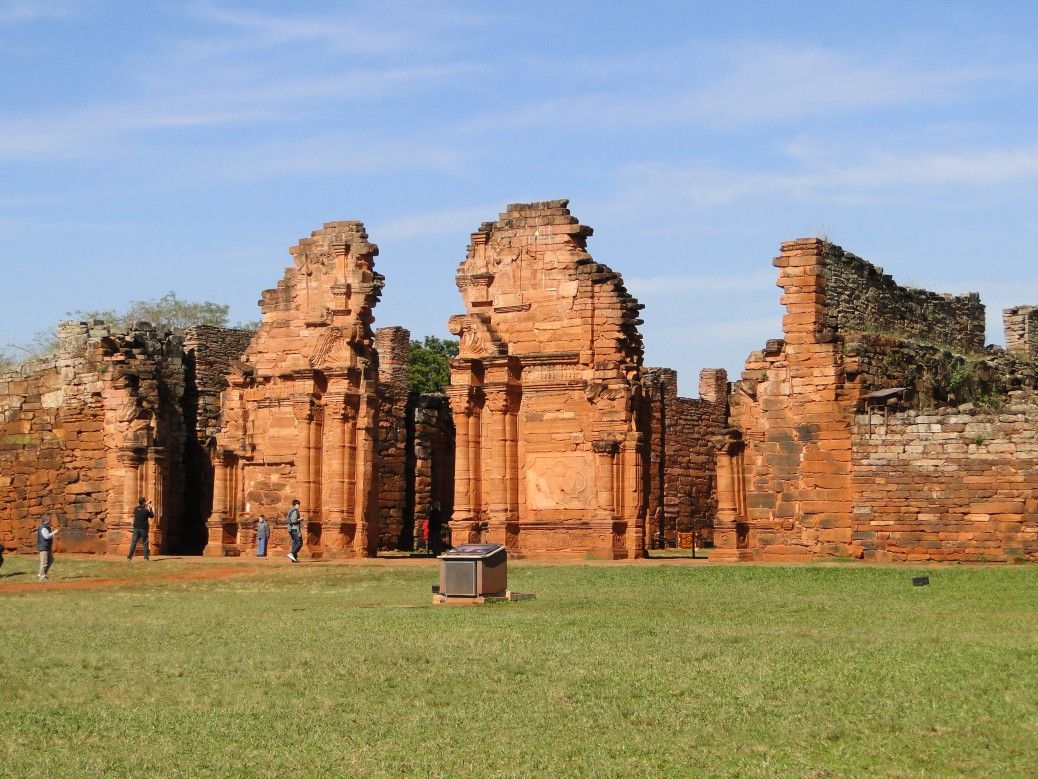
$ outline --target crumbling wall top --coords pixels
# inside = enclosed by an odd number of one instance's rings
[[[243,360],[254,365],[258,376],[327,367],[342,368],[356,366],[359,359],[372,359],[374,342],[372,309],[379,299],[385,278],[374,270],[374,259],[378,253],[378,247],[369,241],[363,224],[358,221],[333,221],[314,231],[289,250],[294,260],[276,287],[263,292],[259,305],[264,319]]]
[[[473,235],[465,259],[459,266],[456,280],[466,306],[466,316],[453,319],[453,328],[462,338],[462,356],[481,356],[467,353],[468,347],[485,350],[487,356],[505,351],[511,355],[574,353],[589,362],[610,362],[620,366],[641,366],[642,342],[638,331],[640,304],[628,293],[619,274],[594,261],[585,246],[593,231],[570,214],[567,199],[509,204],[496,221],[483,223]]]
[[[985,337],[985,311],[978,294],[973,292],[958,296],[898,285],[884,270],[826,241],[822,253],[825,282],[825,327],[836,332],[889,332],[914,340],[944,344],[966,353],[983,350]]]

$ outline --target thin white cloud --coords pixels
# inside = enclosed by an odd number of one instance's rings
[[[249,181],[273,177],[312,174],[384,173],[397,170],[433,170],[449,173],[463,168],[467,162],[467,154],[454,148],[404,139],[362,138],[339,134],[328,134],[272,143],[257,144],[224,154],[205,171],[191,172],[192,178],[214,173],[221,178]]]
[[[49,111],[9,109],[7,117],[0,116],[0,160],[67,158],[103,154],[123,146],[126,139],[150,132],[228,126],[261,127],[283,122],[321,121],[331,112],[351,111],[361,121],[367,104],[378,105],[472,77],[478,65],[461,60],[430,57],[428,53],[445,19],[419,21],[409,16],[400,24],[382,14],[268,14],[200,3],[189,10],[189,16],[205,25],[205,37],[177,38],[129,58],[124,65],[124,98]],[[44,6],[35,11],[27,2],[1,6],[11,17],[56,12],[65,5]]]
[[[233,125],[250,125],[297,121],[306,116],[321,116],[323,99],[337,103],[382,99],[462,75],[469,66],[454,64],[359,70],[335,75],[293,79],[277,79],[244,87],[232,85],[214,86],[204,91],[170,95],[161,100],[145,97],[140,100],[93,107],[59,114],[0,121],[0,159],[19,159],[60,156],[73,156],[96,151],[124,137],[145,132]]]
[[[223,28],[231,28],[232,34],[185,42],[186,49],[196,55],[210,56],[223,55],[240,50],[303,44],[321,44],[336,51],[357,54],[380,55],[399,51],[417,42],[414,32],[405,28],[393,28],[363,24],[357,17],[349,19],[321,15],[275,14],[217,6],[210,4],[194,4],[190,10],[195,17]]]
[[[888,200],[921,190],[953,187],[982,188],[1038,184],[1038,145],[1009,148],[994,148],[965,152],[874,152],[863,155],[856,161],[837,161],[826,155],[826,159],[814,161],[804,158],[798,161],[799,170],[787,173],[742,170],[705,163],[678,168],[657,162],[629,166],[622,173],[634,183],[622,197],[627,206],[638,204],[645,208],[656,202],[665,201],[700,207],[725,205],[744,198],[779,195],[805,200],[816,199],[837,200],[849,203],[880,199]]]
[[[814,47],[798,49],[737,43],[724,48],[710,47],[698,59],[685,53],[672,57],[673,65],[669,77],[657,62],[650,66],[637,57],[631,70],[653,83],[649,89],[636,78],[632,83],[589,93],[585,86],[520,106],[478,116],[462,125],[465,132],[480,133],[537,126],[578,129],[589,125],[623,128],[688,124],[714,128],[724,128],[764,122],[781,123],[797,122],[816,115],[971,99],[983,93],[982,87],[1007,87],[1038,81],[1038,68],[1033,64],[968,65],[942,68],[903,59],[877,60],[851,57],[838,52]],[[622,81],[622,61],[600,65],[601,72],[613,72]],[[593,64],[584,61],[581,69],[592,72]]]
[[[43,20],[53,20],[70,19],[77,15],[81,7],[81,3],[58,0],[0,0],[0,24],[9,24],[22,23]]]

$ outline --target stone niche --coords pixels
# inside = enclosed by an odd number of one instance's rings
[[[314,557],[367,556],[375,553],[378,543],[378,360],[372,328],[373,310],[385,281],[372,264],[378,252],[359,221],[329,222],[289,250],[294,260],[275,289],[265,290],[260,301],[262,323],[241,360],[233,363],[221,404],[221,423],[214,454],[213,510],[208,522],[207,555],[236,555],[255,547],[255,523],[260,514],[272,519],[271,550],[280,552],[290,545],[284,518],[293,498],[300,499],[304,526],[304,554]]]
[[[484,223],[474,234],[456,278],[466,312],[451,318],[447,326],[460,340],[460,354],[452,363],[451,385],[447,390],[456,432],[454,510],[450,524],[453,544],[479,540],[506,544],[514,553],[628,558],[645,554],[645,473],[648,456],[640,377],[643,344],[638,330],[640,305],[626,290],[619,275],[594,261],[585,246],[592,231],[569,213],[567,200],[509,205],[497,221]]]

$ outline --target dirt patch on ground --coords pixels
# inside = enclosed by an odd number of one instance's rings
[[[251,574],[256,571],[242,566],[205,568],[166,575],[149,576],[137,578],[91,578],[59,580],[49,580],[45,582],[37,582],[33,573],[26,574],[27,581],[0,583],[0,594],[8,593],[37,592],[60,590],[85,590],[109,587],[132,587],[146,584],[221,579]]]

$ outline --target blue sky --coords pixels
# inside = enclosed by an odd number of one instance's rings
[[[588,249],[620,274],[645,308],[646,363],[679,369],[682,393],[694,395],[698,370],[716,366],[738,372],[748,352],[782,333],[772,258],[782,240],[820,234],[883,267],[902,283],[948,292],[979,291],[989,308],[988,341],[1001,342],[1000,308],[1038,301],[1038,15],[1030,3],[560,3],[84,2],[0,0],[0,264],[5,290],[0,343],[24,341],[75,309],[114,308],[167,293],[231,304],[232,319],[255,319],[260,291],[280,280],[291,244],[328,220],[360,218],[381,250],[377,268],[388,278],[375,325],[404,324],[416,335],[446,335],[445,320],[462,307],[453,279],[472,230],[512,202],[570,197],[572,213],[596,230]]]

